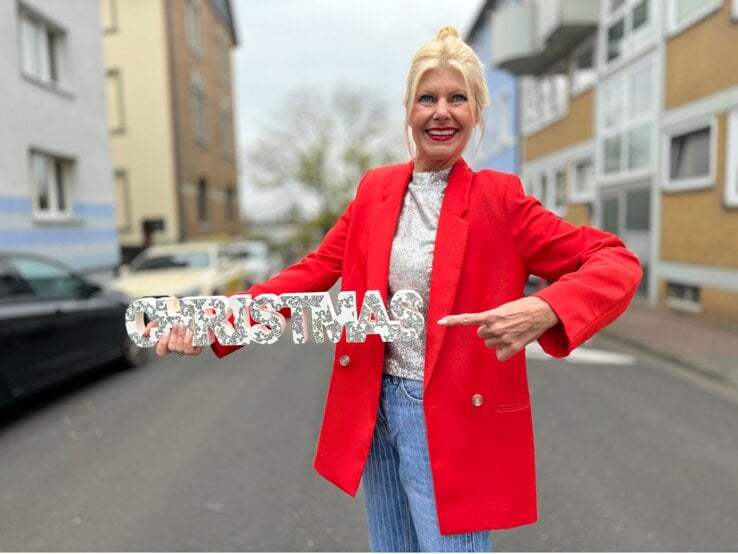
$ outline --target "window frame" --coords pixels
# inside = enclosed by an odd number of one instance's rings
[[[596,170],[594,161],[591,156],[574,158],[568,162],[567,172],[569,179],[569,201],[573,204],[579,204],[595,201],[596,182],[595,175]],[[591,168],[590,180],[586,189],[582,191],[578,190],[576,184],[577,182],[578,168],[585,164],[589,164]]]
[[[103,26],[103,34],[113,34],[118,32],[119,28],[118,9],[117,0],[102,0],[100,9]]]
[[[228,160],[232,160],[234,153],[233,127],[232,120],[232,111],[227,100],[221,100],[219,106],[218,115],[221,153],[224,158]]]
[[[194,75],[190,81],[190,92],[191,116],[193,135],[196,143],[203,147],[207,147],[209,142],[208,137],[207,90],[204,82],[198,75]]]
[[[203,56],[203,44],[202,5],[200,0],[186,0],[185,9],[185,23],[186,41],[191,52],[198,57]]]
[[[714,187],[716,180],[717,150],[717,118],[714,114],[710,116],[695,119],[672,126],[664,130],[662,145],[663,166],[662,181],[662,191],[667,192],[675,192],[704,189]],[[700,176],[681,179],[671,179],[671,147],[673,139],[708,127],[710,132],[709,143],[708,174]]]
[[[597,71],[598,53],[596,35],[593,35],[577,46],[572,52],[570,63],[570,73],[569,77],[570,85],[569,89],[570,97],[575,97],[593,88],[597,81]],[[580,57],[586,53],[590,48],[592,51],[592,73],[591,78],[587,80],[583,83],[577,84],[575,77],[577,73],[577,62]]]
[[[74,166],[75,162],[73,159],[55,155],[32,147],[29,151],[28,162],[29,166],[29,182],[31,194],[34,220],[41,221],[70,221],[74,218],[72,206],[73,200]],[[34,156],[43,157],[46,163],[46,170],[49,201],[49,208],[41,208],[40,203],[40,191],[34,175]],[[57,182],[53,180],[56,170],[55,166],[57,162],[62,164],[62,190],[64,210],[58,209],[59,202]]]
[[[702,20],[721,8],[723,0],[709,0],[705,5],[686,17],[680,21],[676,21],[676,14],[677,10],[676,5],[677,0],[669,0],[666,4],[666,15],[667,37],[671,37],[675,36],[697,24]]]
[[[114,100],[115,102],[115,107],[118,125],[114,127],[112,121],[109,121],[111,135],[118,135],[126,133],[126,115],[124,97],[124,90],[122,72],[120,68],[111,68],[106,71],[106,94],[108,94],[108,109],[110,109]],[[109,98],[108,79],[113,79],[112,85],[115,87],[115,98]]]
[[[724,197],[724,203],[726,207],[734,208],[738,208],[738,105],[726,113],[726,155],[725,174]]]
[[[17,15],[19,66],[21,76],[34,83],[58,92],[67,92],[69,88],[66,59],[67,45],[67,33],[65,29],[23,3],[19,3]],[[28,39],[33,41],[42,36],[40,47],[36,41],[34,51],[39,57],[36,61],[39,65],[38,69],[31,68],[29,45],[26,40],[28,36],[24,30],[24,26],[33,26],[33,36]],[[51,36],[53,43],[48,43]]]
[[[632,27],[633,13],[638,5],[644,0],[623,0],[621,5],[614,10],[611,10],[613,0],[608,0],[602,13],[600,24],[601,29],[597,43],[598,47],[598,57],[599,67],[608,71],[621,67],[637,57],[645,50],[649,48],[656,42],[658,29],[657,23],[659,15],[657,5],[661,0],[648,0],[648,18],[651,34],[640,43],[634,44],[634,36]],[[610,60],[607,59],[608,49],[608,35],[610,27],[623,17],[623,36],[621,50],[619,55]]]
[[[598,85],[597,122],[597,139],[595,160],[597,181],[607,185],[628,180],[645,178],[656,172],[657,114],[658,110],[656,60],[652,53],[608,77],[602,84]],[[644,167],[629,168],[629,137],[631,132],[646,124],[650,125],[649,132],[649,161]],[[645,113],[634,116],[630,115],[633,105],[633,89],[634,75],[647,67],[650,72],[649,106]],[[621,90],[615,93],[623,99],[622,112],[617,124],[609,127],[606,125],[607,109],[604,99],[610,85]],[[620,137],[621,150],[618,171],[605,172],[605,144],[609,138]]]
[[[563,61],[556,64],[544,73],[526,78],[521,84],[522,114],[521,130],[524,136],[529,136],[567,117],[569,113],[571,84],[570,69]],[[556,75],[564,79],[565,89],[561,95],[557,89],[561,79],[557,80]]]

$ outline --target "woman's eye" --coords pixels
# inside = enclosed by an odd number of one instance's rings
[[[467,97],[465,95],[461,94],[456,94],[451,97],[451,102],[455,104],[462,103],[467,101]]]
[[[421,95],[418,100],[419,103],[424,104],[429,104],[433,103],[435,99],[432,95],[426,95]]]

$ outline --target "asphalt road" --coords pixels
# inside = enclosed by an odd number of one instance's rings
[[[126,372],[102,371],[4,414],[0,427],[0,550],[151,551],[365,551],[368,547],[362,500],[349,498],[316,475],[311,466],[327,384],[331,347],[320,345],[294,345],[282,342],[270,347],[251,347],[218,362],[209,352],[198,358],[156,358],[144,369]],[[733,396],[681,376],[653,360],[638,357],[632,363],[606,356],[576,363],[534,359],[529,363],[537,438],[540,522],[535,525],[493,534],[496,551],[617,551],[736,550],[738,543],[738,405]]]

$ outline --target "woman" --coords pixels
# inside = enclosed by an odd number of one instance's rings
[[[426,336],[419,343],[384,343],[374,334],[365,343],[338,342],[315,464],[318,472],[352,496],[363,478],[372,550],[381,551],[490,551],[490,531],[535,522],[536,518],[533,434],[524,355],[525,345],[537,339],[548,354],[565,356],[622,313],[634,295],[642,274],[637,259],[617,237],[590,227],[574,227],[543,208],[535,198],[525,196],[517,177],[488,170],[473,173],[461,157],[489,99],[480,60],[449,26],[419,50],[410,65],[405,100],[412,162],[370,170],[361,180],[355,198],[315,252],[273,278],[248,290],[249,294],[326,291],[341,277],[343,289],[356,291],[359,306],[366,290],[379,290],[385,298],[400,289],[414,289],[425,298]],[[179,326],[158,342],[157,353],[199,354],[202,348],[192,347],[191,334]],[[538,275],[553,283],[530,297],[521,297],[529,273]],[[220,358],[237,348],[215,344],[213,349]]]

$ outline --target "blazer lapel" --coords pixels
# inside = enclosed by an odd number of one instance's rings
[[[370,224],[369,233],[367,280],[367,290],[378,290],[386,304],[387,298],[389,269],[391,248],[404,198],[411,175],[414,164],[410,162],[405,166],[404,171],[399,171],[390,178],[384,187],[383,202],[374,208]]]
[[[425,383],[428,383],[435,367],[446,332],[446,327],[435,324],[441,317],[451,314],[457,290],[466,248],[469,224],[463,217],[468,209],[472,172],[463,159],[455,164],[451,173],[441,208],[437,230],[433,259],[426,330],[425,375]]]

